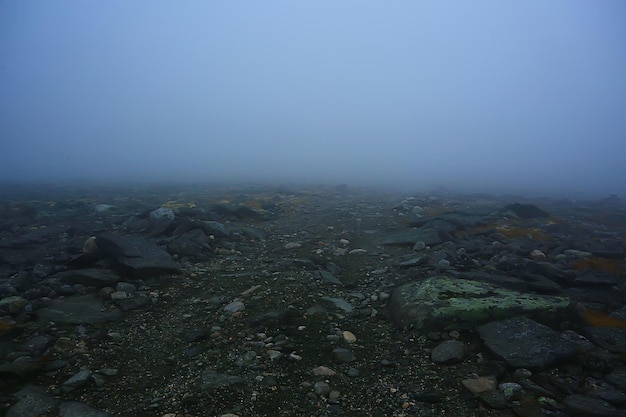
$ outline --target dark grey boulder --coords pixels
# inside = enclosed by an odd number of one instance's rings
[[[203,229],[207,234],[217,237],[225,238],[230,236],[230,232],[226,229],[222,223],[215,221],[205,221]]]
[[[101,250],[119,264],[128,268],[141,276],[152,275],[169,272],[179,272],[181,268],[172,258],[170,254],[156,246],[156,244],[148,239],[135,236],[102,235],[97,237],[96,243]]]
[[[518,316],[500,321],[491,322],[478,327],[481,338],[488,348],[497,356],[505,360],[507,364],[515,368],[525,368],[537,371],[544,370],[553,365],[567,361],[575,358],[578,352],[578,346],[567,339],[560,333],[544,325],[522,316]]]
[[[57,322],[77,324],[93,324],[119,320],[123,317],[120,309],[109,310],[104,306],[101,300],[92,295],[84,295],[52,300],[48,305],[36,311],[36,316],[39,321],[48,322]]]
[[[87,268],[85,269],[80,269],[64,271],[51,276],[51,278],[57,278],[62,282],[70,284],[81,284],[85,286],[94,286],[98,288],[109,286],[113,286],[122,279],[121,277],[113,271],[105,269],[91,268]]]
[[[196,259],[208,259],[212,252],[211,248],[209,245],[209,238],[201,229],[195,229],[185,234],[183,234],[177,237],[169,243],[167,248],[169,253],[189,257]]]
[[[431,352],[431,360],[436,363],[441,364],[448,364],[461,362],[465,358],[466,349],[464,343],[454,340],[448,340],[441,343],[434,348]]]
[[[612,352],[626,354],[626,329],[611,327],[585,327],[583,330],[584,334],[595,343],[604,348]]]

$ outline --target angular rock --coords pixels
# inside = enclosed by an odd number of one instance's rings
[[[334,358],[334,360],[338,363],[348,363],[352,362],[356,360],[356,358],[352,352],[351,350],[343,348],[336,348],[332,351]]]
[[[339,286],[343,286],[344,284],[330,272],[322,270],[321,269],[318,273],[321,280],[328,283]]]
[[[143,276],[169,272],[179,272],[181,268],[172,258],[168,253],[160,249],[151,241],[142,237],[132,236],[103,235],[97,237],[96,243],[101,250],[112,258],[118,263],[129,268],[135,272]]]
[[[611,327],[584,327],[584,334],[590,339],[602,347],[612,352],[626,354],[626,329]]]
[[[230,232],[226,229],[222,223],[215,221],[205,221],[203,228],[206,234],[212,235],[219,238],[226,238],[230,236]]]
[[[58,322],[78,324],[93,324],[119,320],[123,317],[121,311],[117,309],[109,310],[104,306],[101,300],[92,295],[84,295],[52,300],[47,306],[36,311],[36,316],[39,321],[50,322]]]
[[[461,362],[464,359],[466,350],[464,343],[457,341],[453,340],[449,340],[441,343],[434,348],[431,352],[431,360],[438,364],[448,364]]]
[[[389,312],[397,324],[418,329],[431,328],[471,328],[479,324],[495,319],[510,317],[520,314],[552,315],[565,310],[569,303],[567,298],[523,293],[478,281],[439,277],[409,283],[395,289],[388,304]]]
[[[325,296],[321,298],[332,303],[336,307],[342,310],[347,313],[352,313],[354,309],[353,308],[351,304],[345,300],[340,298]]]
[[[65,386],[74,387],[74,388],[83,386],[87,384],[91,378],[92,374],[92,371],[88,369],[83,369],[73,375],[62,384]]]
[[[16,315],[20,313],[28,303],[28,301],[22,297],[18,296],[10,296],[0,300],[0,312],[6,312],[13,315]]]
[[[575,358],[578,352],[578,346],[562,336],[559,332],[525,317],[519,316],[500,321],[496,321],[477,327],[481,337],[488,348],[497,356],[505,360],[508,365],[515,368],[526,368],[535,371],[545,370],[551,366]]]
[[[474,394],[477,394],[496,389],[497,385],[497,381],[495,377],[491,376],[481,376],[483,377],[468,378],[461,381],[462,385]]]
[[[224,312],[232,314],[242,311],[246,308],[245,307],[244,303],[238,300],[236,300],[226,305],[223,309]]]
[[[211,253],[211,248],[208,243],[209,239],[203,231],[199,229],[195,229],[185,234],[179,236],[168,244],[167,248],[169,253],[182,256],[186,256],[198,259],[208,259]]]
[[[36,386],[26,386],[13,395],[20,400],[5,412],[5,417],[30,417],[37,416],[52,412],[56,406],[57,402],[52,395],[48,394],[44,389]]]
[[[85,286],[93,286],[100,288],[114,285],[121,280],[121,277],[113,271],[105,269],[91,268],[87,268],[83,269],[80,269],[64,271],[53,275],[51,277],[57,278],[62,282],[70,284],[81,284]]]

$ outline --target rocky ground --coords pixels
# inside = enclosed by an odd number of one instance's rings
[[[7,416],[442,416],[626,416],[626,330],[624,240],[626,236],[626,204],[614,196],[597,202],[429,193],[404,195],[336,187],[4,187],[0,198],[0,413]]]

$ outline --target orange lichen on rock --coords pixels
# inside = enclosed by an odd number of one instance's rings
[[[593,256],[583,259],[577,260],[571,263],[571,268],[578,270],[591,270],[607,272],[617,274],[622,274],[623,272],[622,266],[621,264],[622,260],[620,259],[603,258],[595,256]]]
[[[606,327],[613,328],[626,329],[626,321],[620,319],[612,316],[603,312],[596,310],[590,309],[579,303],[576,306],[576,310],[581,319],[586,325],[596,327]]]
[[[503,226],[497,226],[496,229],[499,233],[501,233],[508,238],[514,238],[527,237],[531,239],[541,240],[545,241],[551,238],[542,230],[538,228],[526,228],[511,226],[501,225]]]

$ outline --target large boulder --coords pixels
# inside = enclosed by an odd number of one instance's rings
[[[546,370],[553,365],[572,359],[576,356],[579,350],[577,345],[561,335],[561,333],[525,317],[519,316],[500,321],[494,321],[478,327],[480,335],[487,347],[497,356],[503,359],[510,366],[516,368],[526,368],[536,371]]]
[[[505,318],[523,314],[554,317],[556,313],[563,312],[569,305],[568,298],[524,293],[479,281],[442,277],[433,277],[400,286],[393,291],[388,307],[391,316],[400,326],[418,329],[452,329],[471,328],[491,320]]]
[[[137,275],[143,276],[156,275],[163,273],[174,272],[178,272],[182,269],[173,259],[170,254],[156,246],[156,244],[148,239],[136,236],[101,235],[96,238],[96,243],[99,249],[119,264],[129,269]]]

